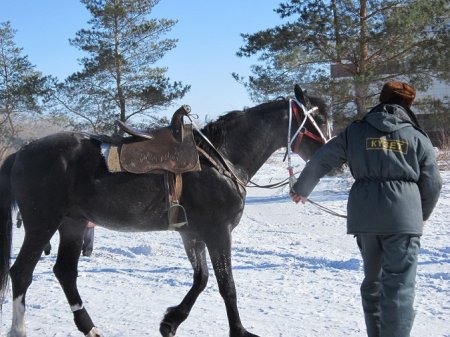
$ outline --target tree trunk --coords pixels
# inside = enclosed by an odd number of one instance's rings
[[[359,51],[359,58],[356,73],[354,86],[355,88],[355,102],[357,109],[357,118],[361,118],[365,114],[367,109],[366,104],[368,90],[367,77],[367,64],[369,51],[367,31],[367,0],[360,0],[360,28]]]
[[[115,48],[114,53],[115,51],[114,60],[115,64],[116,80],[117,95],[118,103],[120,111],[120,115],[119,117],[120,121],[125,122],[126,120],[126,104],[122,86],[121,78],[122,80],[121,54],[119,46],[120,41],[119,40],[119,23],[116,15],[114,23],[114,38]]]
[[[338,14],[335,0],[331,0],[331,6],[333,14],[333,21],[335,38],[336,54],[335,56],[336,58],[335,62],[340,62],[342,61],[341,56],[341,48],[342,48],[341,44],[340,27],[339,22],[339,18]]]
[[[360,119],[366,114],[367,110],[367,107],[366,100],[367,102],[368,85],[364,83],[357,81],[356,80],[354,85],[355,89],[355,103],[357,110],[356,119]]]

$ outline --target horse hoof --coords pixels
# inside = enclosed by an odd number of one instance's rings
[[[174,337],[175,335],[176,331],[173,330],[171,324],[166,322],[161,322],[160,327],[160,332],[163,337]]]
[[[230,333],[230,337],[258,337],[260,336],[251,333],[245,330],[241,330],[237,332],[232,332]]]
[[[85,337],[104,337],[97,329],[96,327],[93,327]]]

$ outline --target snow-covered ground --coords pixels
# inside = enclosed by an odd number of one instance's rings
[[[267,190],[249,188],[247,206],[240,224],[233,233],[233,265],[242,322],[248,330],[262,337],[347,337],[366,336],[359,294],[359,286],[363,276],[361,259],[354,238],[346,233],[345,220],[325,213],[310,205],[294,205],[287,196],[287,189]],[[178,234],[174,232],[136,233],[119,233],[96,227],[94,252],[91,258],[82,257],[80,261],[78,285],[86,306],[95,323],[106,337],[124,337],[159,336],[159,323],[167,307],[178,304],[190,288],[192,271]],[[440,201],[428,224],[422,240],[416,292],[416,318],[411,337],[450,337],[450,171],[442,171],[444,185]],[[68,304],[52,272],[58,238],[51,239],[55,249],[49,257],[43,257],[35,270],[33,283],[27,295],[27,328],[29,337],[54,337],[81,336],[74,325]],[[190,337],[209,336],[228,337],[228,324],[224,307],[211,267],[209,285],[200,296],[189,317],[179,328],[177,336]],[[334,177],[324,178],[313,193],[311,199],[345,214],[347,193],[353,178],[347,173]],[[261,184],[277,181],[287,176],[285,165],[282,161],[282,153],[276,153],[260,170],[254,180]],[[3,307],[0,335],[5,337],[11,323],[11,298],[9,293]],[[18,251],[24,231],[15,227],[13,261]],[[302,163],[296,160],[297,169],[301,169]]]

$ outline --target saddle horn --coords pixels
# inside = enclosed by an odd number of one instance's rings
[[[179,142],[181,142],[183,138],[183,127],[184,123],[183,121],[183,117],[188,116],[191,111],[191,107],[188,105],[182,105],[173,115],[171,121],[170,126],[169,126],[172,130],[174,138]]]

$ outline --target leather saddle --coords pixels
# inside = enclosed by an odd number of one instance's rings
[[[128,172],[137,174],[156,173],[164,175],[164,183],[167,194],[168,209],[167,210],[169,229],[175,230],[188,225],[187,215],[185,209],[179,202],[182,191],[182,173],[193,171],[200,171],[199,157],[193,134],[192,124],[184,124],[183,118],[190,114],[190,107],[184,104],[173,115],[169,126],[151,130],[147,132],[136,129],[120,121],[117,122],[118,127],[132,137],[121,138],[115,145],[111,145],[105,153],[108,169],[112,172]]]
[[[124,142],[117,148],[117,153],[121,169],[125,171],[138,174],[149,173],[162,173],[159,171],[168,171],[177,174],[200,170],[199,157],[193,134],[192,124],[184,124],[183,117],[188,116],[190,112],[190,107],[184,104],[174,113],[169,126],[150,130],[147,132],[136,129],[120,121],[117,122],[119,128],[132,136],[131,139]]]

